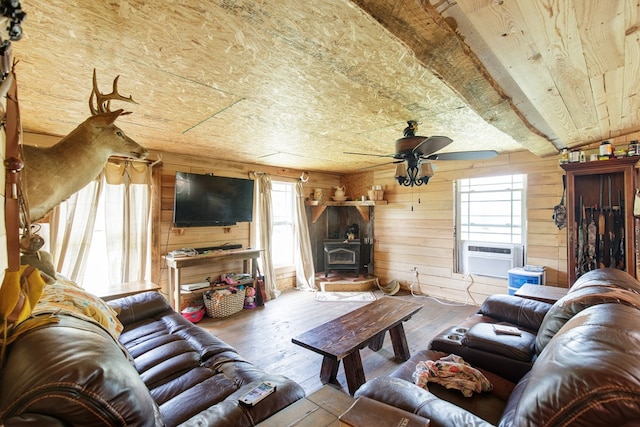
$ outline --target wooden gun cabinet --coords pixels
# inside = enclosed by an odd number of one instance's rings
[[[566,172],[567,244],[568,263],[567,268],[568,286],[572,285],[578,277],[586,271],[601,267],[612,267],[627,271],[631,276],[636,277],[636,238],[635,219],[633,215],[633,204],[637,182],[635,166],[640,157],[626,157],[620,158],[579,163],[571,163],[560,165]],[[587,250],[589,232],[593,233],[594,227],[596,231],[595,248]]]

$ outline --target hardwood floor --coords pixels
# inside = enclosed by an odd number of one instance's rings
[[[291,338],[346,313],[362,306],[365,302],[323,302],[315,301],[313,292],[286,290],[277,298],[267,302],[265,306],[249,310],[245,310],[223,319],[204,318],[198,325],[235,347],[242,356],[267,371],[284,375],[299,383],[308,395],[322,386],[319,378],[322,356],[292,343]],[[402,291],[390,298],[402,298],[423,304],[423,308],[403,324],[411,353],[425,348],[432,337],[447,327],[455,325],[477,310],[477,306],[434,301],[434,299],[411,295],[408,291]],[[383,347],[380,351],[374,352],[368,348],[361,349],[361,355],[365,374],[367,379],[385,375],[394,370],[401,362],[395,359],[390,337],[386,334]],[[337,378],[343,390],[347,390],[343,364],[341,363]],[[386,296],[377,289],[374,293],[378,298]]]

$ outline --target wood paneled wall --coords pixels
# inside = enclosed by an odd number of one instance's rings
[[[566,230],[558,230],[552,219],[553,207],[560,202],[562,191],[562,172],[557,156],[542,159],[527,152],[519,152],[500,156],[489,161],[465,162],[448,161],[437,162],[435,175],[426,186],[410,188],[400,186],[393,180],[393,167],[374,172],[374,183],[383,185],[388,206],[375,206],[374,272],[384,284],[396,278],[407,289],[413,283],[423,294],[457,301],[480,302],[490,294],[507,292],[508,280],[472,275],[468,276],[454,272],[454,188],[453,183],[455,179],[493,175],[521,173],[527,174],[527,204],[528,208],[527,247],[526,263],[546,266],[547,284],[561,286],[566,285]],[[415,266],[419,271],[417,283],[412,270]]]
[[[438,161],[435,175],[426,186],[410,188],[398,186],[393,177],[394,168],[390,166],[376,171],[345,176],[311,172],[305,187],[305,196],[311,197],[315,188],[322,188],[326,197],[331,197],[337,185],[345,185],[347,196],[356,197],[372,185],[382,185],[388,205],[375,207],[372,228],[374,235],[374,273],[384,284],[396,278],[407,288],[413,283],[423,294],[457,301],[482,302],[490,293],[507,293],[507,280],[473,275],[468,276],[454,272],[454,255],[453,180],[462,178],[519,173],[527,173],[527,263],[546,266],[546,280],[549,285],[566,286],[567,274],[566,229],[558,230],[552,219],[553,207],[561,200],[563,171],[559,166],[559,156],[540,158],[528,152],[524,151],[503,155],[488,161],[466,162]],[[276,179],[297,180],[303,172],[293,169],[277,168],[170,153],[151,153],[163,158],[156,194],[159,199],[154,212],[154,248],[152,280],[157,281],[166,293],[167,275],[162,256],[174,249],[185,247],[202,247],[238,243],[248,248],[251,243],[251,228],[246,222],[229,228],[215,227],[173,229],[172,223],[175,171],[213,174],[234,177],[248,177],[251,170],[269,173]],[[239,265],[221,265],[213,267],[186,269],[182,278],[185,283],[203,281],[206,277],[240,269]],[[279,289],[295,287],[295,273],[290,269],[276,272]],[[32,134],[25,134],[25,144],[53,145],[53,138],[42,138]],[[631,139],[640,139],[640,131],[610,140],[617,147],[625,147]],[[1,248],[0,257],[6,264],[6,250]],[[597,152],[597,143],[584,149]],[[415,266],[419,273],[417,283],[412,271]],[[0,234],[1,242],[5,234]]]

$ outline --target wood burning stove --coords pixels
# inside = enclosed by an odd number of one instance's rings
[[[345,240],[337,239],[331,239],[323,241],[324,251],[324,269],[326,278],[330,271],[336,271],[340,270],[353,271],[358,276],[360,272],[360,239]]]

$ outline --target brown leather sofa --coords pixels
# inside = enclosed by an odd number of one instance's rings
[[[94,324],[71,316],[61,315],[59,322],[32,329],[7,348],[5,365],[0,372],[0,417],[5,426],[202,426],[253,426],[304,396],[304,391],[297,383],[280,375],[266,373],[240,356],[235,349],[199,327],[192,324],[170,308],[163,297],[157,292],[149,292],[115,300],[109,303],[117,312],[124,329],[117,342],[105,330]],[[263,381],[276,383],[276,391],[253,407],[245,407],[237,401],[239,397]]]
[[[577,280],[566,296],[548,308],[537,329],[537,319],[541,313],[535,310],[533,318],[527,303],[516,304],[508,320],[526,317],[533,339],[527,335],[525,339],[531,352],[530,369],[514,382],[495,374],[509,357],[505,342],[495,344],[499,348],[495,360],[491,360],[491,350],[481,333],[483,354],[477,358],[484,364],[480,369],[493,384],[495,390],[466,398],[458,391],[428,382],[428,391],[413,384],[413,374],[419,361],[436,360],[447,354],[430,349],[419,352],[390,375],[368,381],[356,392],[356,396],[366,396],[431,419],[431,427],[454,426],[484,426],[497,425],[505,427],[578,426],[627,426],[640,425],[640,283],[626,273],[612,269],[599,269],[587,273]],[[470,320],[471,328],[460,332],[463,342],[466,333],[484,316],[487,322],[508,322],[507,318],[502,319],[490,318],[487,312],[480,312]],[[497,298],[501,302],[499,312],[506,313],[506,299]],[[459,351],[465,351],[465,342],[452,346]],[[518,353],[527,347],[519,342],[514,352]],[[471,357],[480,353],[468,352]]]

